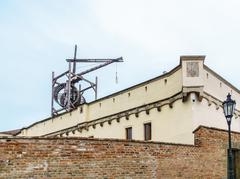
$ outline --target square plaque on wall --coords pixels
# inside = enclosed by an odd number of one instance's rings
[[[187,62],[187,77],[199,77],[199,62]]]

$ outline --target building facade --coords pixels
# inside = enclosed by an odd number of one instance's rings
[[[235,113],[232,122],[232,130],[240,133],[240,91],[204,64],[205,56],[182,56],[180,59],[180,64],[167,73],[97,100],[78,106],[75,110],[39,121],[27,127],[22,128],[17,134],[17,136],[25,136],[78,137],[105,138],[144,140],[177,143],[190,144],[194,144],[194,136],[192,132],[200,125],[222,129],[226,129],[227,125],[222,108],[222,102],[226,99],[226,95],[230,93],[237,104]]]

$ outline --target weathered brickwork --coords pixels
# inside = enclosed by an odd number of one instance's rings
[[[227,159],[227,132],[211,128],[201,127],[195,131],[195,145],[183,145],[149,142],[100,139],[72,138],[0,138],[0,178],[108,178],[106,179],[115,178],[182,178],[226,178]],[[240,137],[239,133],[233,133],[234,146],[239,148]]]

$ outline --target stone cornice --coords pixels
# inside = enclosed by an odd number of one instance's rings
[[[182,61],[203,61],[204,63],[205,57],[206,56],[202,56],[194,55],[192,56],[181,56],[180,59],[180,65],[182,65]]]
[[[187,101],[186,100],[186,96],[187,96],[191,93],[196,93],[198,97],[198,100],[201,102],[203,98],[207,100],[208,102],[208,106],[211,106],[213,103],[216,107],[216,110],[223,107],[222,105],[222,101],[205,92],[203,92],[203,90],[202,86],[198,86],[200,87],[189,87],[183,88],[183,90],[179,93],[175,95],[165,99],[148,104],[140,106],[124,111],[118,113],[94,120],[81,123],[78,124],[72,127],[61,130],[51,133],[43,135],[42,137],[52,137],[56,136],[69,135],[69,133],[75,134],[75,130],[80,132],[83,130],[89,130],[89,127],[92,127],[94,130],[98,124],[101,128],[105,125],[111,125],[113,120],[116,120],[116,122],[120,122],[124,117],[126,119],[124,120],[129,120],[129,116],[131,115],[135,115],[135,117],[139,117],[139,113],[144,112],[148,115],[149,115],[152,109],[156,108],[158,112],[160,112],[162,107],[166,105],[167,105],[171,108],[173,107],[173,103],[178,100],[182,99],[183,102]],[[236,119],[237,118],[240,117],[240,111],[237,109],[234,115]]]
[[[124,111],[111,115],[105,117],[90,121],[86,122],[80,123],[72,127],[68,128],[55,132],[49,134],[43,135],[43,137],[56,136],[66,134],[68,135],[71,131],[71,133],[75,133],[75,131],[77,131],[81,132],[83,130],[88,130],[90,126],[91,127],[95,128],[98,123],[101,127],[106,123],[109,125],[111,125],[112,121],[115,120],[119,123],[121,119],[124,118],[127,120],[129,120],[129,116],[131,115],[135,115],[135,117],[138,117],[140,112],[146,112],[147,115],[149,115],[151,110],[155,108],[156,108],[158,112],[160,112],[162,107],[166,105],[167,105],[171,108],[173,107],[173,103],[178,100],[183,98],[183,93],[181,92],[177,94],[168,98],[148,104],[140,106]]]
[[[208,102],[208,106],[212,106],[210,105],[215,104],[217,111],[219,108],[223,108],[223,104],[222,106],[223,101],[220,100],[206,92],[203,93],[203,98],[207,100]],[[236,118],[240,117],[240,111],[236,109],[234,114],[235,118]]]

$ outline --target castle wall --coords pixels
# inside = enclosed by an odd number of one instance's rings
[[[164,143],[103,139],[69,138],[27,138],[5,137],[0,137],[0,178],[93,178],[154,178],[207,178],[216,179],[227,178],[227,132],[216,129],[201,127],[195,131],[195,145],[188,145]],[[233,148],[240,148],[240,133],[233,133]]]

